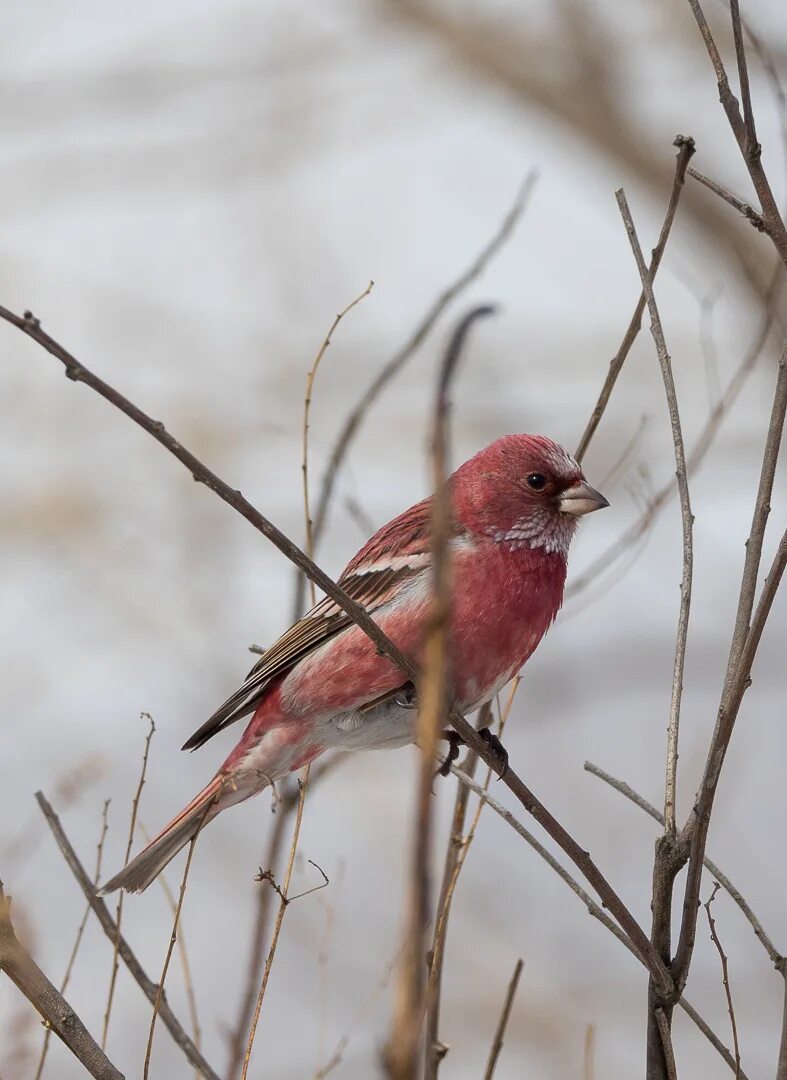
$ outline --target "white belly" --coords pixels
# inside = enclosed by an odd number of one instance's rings
[[[345,713],[318,722],[318,737],[325,745],[342,750],[362,750],[395,749],[413,742],[417,712],[414,708],[404,708],[390,701],[362,712]]]

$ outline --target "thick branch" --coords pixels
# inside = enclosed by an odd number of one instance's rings
[[[41,1016],[48,1029],[54,1031],[91,1076],[99,1080],[123,1080],[123,1074],[117,1070],[87,1030],[79,1017],[41,970],[16,937],[10,917],[11,897],[6,896],[0,881],[0,967]]]

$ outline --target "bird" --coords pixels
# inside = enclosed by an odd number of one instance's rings
[[[555,619],[562,604],[569,547],[581,517],[609,505],[603,495],[589,485],[578,462],[557,443],[542,435],[514,434],[501,437],[466,461],[448,479],[450,509],[451,609],[448,652],[451,700],[463,715],[478,710],[521,670]],[[281,636],[260,658],[241,685],[184,744],[183,750],[196,750],[237,720],[252,715],[244,734],[210,781],[152,841],[99,891],[143,892],[173,857],[223,810],[262,791],[329,750],[393,749],[413,742],[418,699],[412,684],[333,600],[325,596]],[[412,506],[378,530],[347,565],[337,581],[417,667],[421,659],[431,602],[430,497]]]

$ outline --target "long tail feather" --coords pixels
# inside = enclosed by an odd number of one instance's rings
[[[105,895],[121,888],[128,892],[139,893],[143,892],[171,860],[221,808],[218,803],[223,781],[223,777],[217,776],[122,870],[100,889],[99,895]]]

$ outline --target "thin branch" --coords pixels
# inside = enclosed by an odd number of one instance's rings
[[[211,807],[210,802],[203,813],[196,832],[190,842],[188,853],[181,882],[170,938],[153,1006],[145,1054],[143,1070],[143,1080],[148,1080],[153,1043],[157,1018],[159,1014],[164,993],[164,985],[177,939],[177,934],[190,870],[194,851],[201,831]]]
[[[740,1052],[736,1019],[729,980],[728,959],[722,947],[716,928],[715,920],[711,914],[711,906],[720,887],[720,882],[715,882],[712,892],[704,905],[707,916],[711,938],[719,954],[722,971],[723,982],[731,1025],[733,1041],[733,1049],[736,1065],[736,1080],[740,1077]]]
[[[690,846],[680,937],[674,965],[678,987],[685,984],[695,940],[703,859],[714,798],[726,754],[743,697],[750,682],[751,669],[762,632],[782,576],[787,555],[787,533],[783,536],[764,586],[753,618],[749,623],[756,587],[762,547],[787,406],[787,340],[785,340],[780,362],[751,528],[747,544],[737,613],[728,666],[716,723],[700,787],[695,798],[694,808],[681,834],[681,842]]]
[[[523,968],[523,960],[518,958],[509,984],[487,1063],[484,1075],[484,1080],[493,1080],[493,1076],[499,1056],[502,1050],[504,1037]]]
[[[298,781],[299,794],[293,833],[284,880],[279,892],[280,900],[273,935],[266,960],[250,1028],[242,1067],[241,1080],[247,1080],[248,1071],[257,1028],[272,967],[288,903],[288,893],[292,876],[301,824],[308,778],[308,769],[306,769],[303,780]]]
[[[583,1080],[594,1080],[595,1067],[595,1051],[596,1025],[592,1023],[588,1023],[585,1030],[584,1053]]]
[[[449,702],[449,657],[452,600],[450,536],[452,511],[448,485],[450,385],[462,355],[470,329],[480,319],[494,313],[494,308],[488,305],[475,308],[465,315],[453,332],[440,368],[433,412],[430,450],[433,494],[430,525],[431,569],[431,597],[425,637],[423,674],[418,683],[417,737],[419,756],[404,949],[396,997],[391,1037],[385,1052],[385,1067],[393,1080],[408,1080],[415,1075],[419,1039],[426,1003],[424,982],[427,927],[430,907],[433,818],[432,784],[434,779],[434,761]]]
[[[41,1016],[47,1027],[54,1031],[91,1076],[99,1080],[123,1080],[123,1075],[114,1066],[90,1034],[77,1014],[41,970],[17,939],[11,920],[11,897],[5,895],[0,881],[0,967]]]
[[[676,640],[668,731],[667,762],[665,788],[665,833],[671,840],[676,835],[675,811],[677,774],[679,723],[689,620],[693,569],[693,521],[688,486],[686,463],[679,409],[671,364],[653,291],[652,279],[646,266],[625,195],[622,189],[615,194],[624,221],[646,298],[651,320],[651,330],[659,359],[668,405],[676,465],[676,475],[680,499],[683,535],[683,564],[680,591],[681,600]]]
[[[103,380],[91,372],[41,328],[39,321],[29,313],[22,318],[0,306],[0,317],[20,329],[63,363],[69,378],[86,384],[145,430],[183,464],[197,481],[203,483],[247,520],[338,604],[388,658],[413,682],[417,682],[416,668],[382,631],[363,606],[357,603],[237,490],[231,488],[172,436],[160,421],[155,421]],[[648,966],[665,993],[670,993],[672,985],[671,975],[636,920],[585,850],[560,824],[509,765],[501,779],[523,806],[543,827],[580,870],[648,961]],[[500,766],[486,743],[454,707],[448,713],[451,724],[469,747],[497,772]]]
[[[85,908],[69,958],[64,976],[60,986],[60,993],[64,995],[68,986],[90,913],[89,903]],[[101,828],[97,848],[93,885],[97,888],[101,877],[101,873],[104,845],[108,829],[108,810],[111,799],[106,799],[103,805],[101,820]],[[48,1051],[51,1035],[51,1028],[47,1027],[35,1076],[35,1080],[41,1080]]]
[[[117,934],[117,927],[104,900],[96,895],[94,886],[67,837],[57,815],[41,791],[35,796],[59,849],[109,941],[113,943],[118,936],[120,958],[151,1004],[155,1003],[158,987],[147,975],[124,937]],[[158,1011],[162,1021],[190,1064],[201,1072],[204,1080],[220,1080],[219,1075],[212,1069],[175,1016],[165,997],[160,1002]]]
[[[763,219],[762,215],[744,200],[737,196],[717,182],[691,166],[687,171],[690,176],[709,189],[742,214],[758,232],[768,232],[768,227]]]
[[[354,299],[342,310],[335,317],[307,375],[307,382],[304,400],[302,435],[302,467],[305,533],[306,540],[305,549],[310,558],[314,556],[314,546],[313,523],[310,510],[308,460],[309,462],[309,434],[310,412],[314,382],[319,366],[331,342],[332,336],[345,315],[368,296],[374,286],[374,282],[370,281],[365,290]],[[312,606],[316,603],[315,587],[313,582],[310,582]]]
[[[511,812],[484,790],[482,786],[456,766],[451,766],[451,772],[465,785],[473,791],[500,817],[523,838],[584,904],[589,914],[604,926],[644,967],[649,966],[620,927],[593,899],[577,881],[533,835],[518,820]],[[678,1003],[714,1047],[729,1067],[735,1070],[735,1060],[707,1023],[685,998],[681,997]],[[739,1080],[748,1080],[742,1072]]]
[[[582,461],[604,413],[621,370],[639,332],[647,298],[643,289],[618,351],[612,360],[600,394],[574,455],[578,462]],[[674,178],[667,209],[656,246],[653,250],[648,273],[651,284],[655,279],[669,237],[684,183],[689,161],[696,150],[693,138],[677,135],[673,144],[679,149],[676,157]]]
[[[659,1006],[655,1012],[656,1020],[661,1040],[666,1066],[666,1070],[667,1080],[678,1080],[669,1022],[663,1008]],[[736,1080],[739,1080],[739,1073],[736,1073]]]
[[[729,0],[732,26],[743,109],[743,116],[747,139],[746,151],[749,157],[758,158],[762,152],[757,139],[754,117],[752,108],[748,69],[743,38],[739,5],[739,0]]]
[[[784,979],[784,995],[783,1008],[782,1027],[777,1068],[776,1080],[787,1080],[787,979],[783,965],[782,972]]]
[[[725,68],[701,6],[698,0],[687,0],[698,26],[716,75],[720,101],[749,173],[760,203],[762,216],[773,243],[783,262],[787,266],[787,232],[762,164],[760,148],[756,141],[751,142],[750,135],[753,130],[753,116],[750,127],[743,119],[737,100],[731,90]],[[748,79],[746,75],[746,97],[748,97]],[[733,10],[733,24],[735,28],[736,17]],[[750,99],[747,104],[750,113]],[[736,40],[740,30],[738,25]]]
[[[151,724],[145,740],[141,769],[138,784],[132,803],[131,814],[124,861],[124,866],[128,863],[133,843],[140,800],[145,778],[151,741],[155,730],[155,724],[153,718],[146,713],[142,713],[140,719],[147,718]],[[102,1031],[102,1048],[106,1047],[110,1019],[119,964],[117,941],[113,953],[112,967]],[[118,938],[120,934],[125,891],[119,890],[115,916]]]

